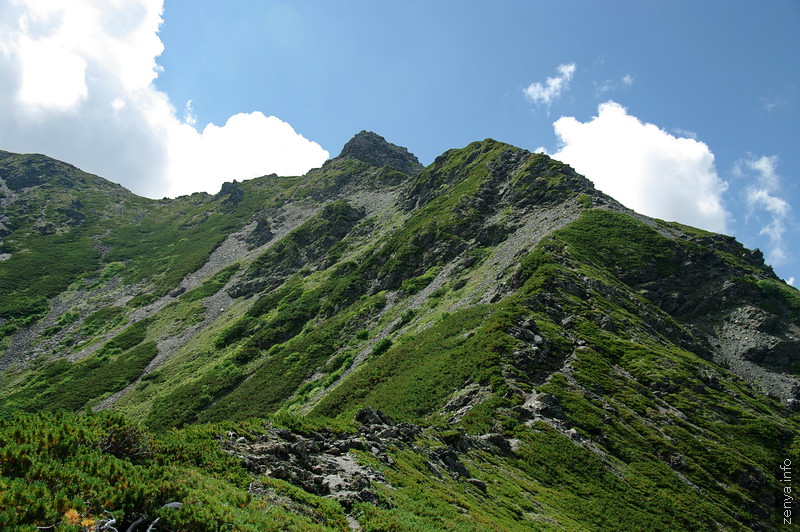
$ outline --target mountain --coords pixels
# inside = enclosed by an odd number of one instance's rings
[[[159,520],[170,528],[433,530],[620,530],[779,529],[795,507],[781,489],[787,478],[780,465],[800,461],[800,293],[777,278],[758,250],[750,251],[730,237],[639,215],[594,188],[591,182],[560,161],[489,139],[446,152],[424,168],[412,153],[364,130],[321,167],[299,177],[270,176],[224,184],[219,192],[152,201],[47,156],[0,153],[0,370],[0,524],[73,524]]]

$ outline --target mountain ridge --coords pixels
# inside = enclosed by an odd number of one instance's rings
[[[177,426],[189,437],[200,423],[248,425],[246,441],[220,446],[241,459],[251,473],[283,479],[324,499],[338,479],[319,480],[318,490],[308,483],[322,463],[294,448],[284,457],[277,449],[316,441],[372,469],[363,495],[348,495],[345,514],[365,524],[395,519],[431,530],[445,525],[433,515],[411,518],[414,497],[402,489],[394,495],[380,485],[407,486],[412,477],[421,493],[439,493],[430,479],[438,478],[463,495],[467,515],[479,516],[475,500],[489,490],[500,511],[479,525],[456,516],[446,504],[433,505],[466,528],[617,528],[634,524],[679,529],[720,526],[768,529],[776,526],[773,462],[797,455],[800,331],[800,295],[777,278],[758,251],[750,252],[732,238],[639,215],[594,188],[591,182],[560,161],[489,139],[445,152],[424,169],[410,152],[371,132],[360,132],[331,161],[301,177],[268,176],[223,185],[220,192],[160,200],[137,198],[120,187],[24,187],[11,191],[0,171],[6,213],[0,267],[4,304],[0,310],[0,416],[57,409],[118,411],[158,434]],[[382,412],[362,430],[315,440],[312,432],[350,420],[366,406]],[[567,453],[593,486],[611,485],[607,492],[581,490],[579,478],[560,468],[558,453]],[[508,498],[500,492],[513,489],[491,473],[493,467],[524,480],[525,489]],[[632,503],[650,489],[663,509],[648,517]],[[73,167],[32,166],[26,175],[47,170],[92,182]],[[246,420],[265,417],[285,423],[290,432],[271,432]],[[372,450],[366,443],[343,444],[382,434],[397,443]],[[396,440],[396,423],[415,423],[417,436]],[[278,474],[273,459],[258,458],[267,448],[292,466]],[[73,266],[43,276],[41,263]],[[711,502],[693,505],[686,502],[700,493]],[[525,506],[528,518],[511,510],[516,503]],[[546,491],[547,509],[533,509]],[[249,496],[265,497],[262,487]]]

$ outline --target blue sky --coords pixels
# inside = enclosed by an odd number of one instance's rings
[[[800,104],[800,4],[796,1],[627,1],[504,2],[444,1],[242,2],[132,0],[111,8],[77,0],[69,3],[17,0],[0,10],[0,149],[43,152],[67,160],[151,197],[217,189],[222,181],[271,173],[300,173],[335,155],[353,134],[365,128],[407,147],[426,164],[445,150],[490,137],[532,150],[542,149],[569,162],[603,189],[639,211],[735,235],[748,247],[760,247],[781,277],[800,279],[798,244]]]

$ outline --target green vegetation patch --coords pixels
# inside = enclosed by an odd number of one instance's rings
[[[20,388],[8,395],[0,413],[8,415],[16,410],[35,411],[62,409],[73,411],[79,410],[92,401],[120,390],[137,379],[149,363],[158,353],[155,342],[144,342],[148,323],[143,321],[131,326],[101,347],[97,352],[78,362],[70,362],[64,359],[51,362],[36,370],[32,377]]]
[[[203,411],[220,398],[240,384],[245,377],[243,370],[229,363],[219,366],[208,367],[206,372],[196,379],[187,380],[167,393],[164,397],[156,399],[145,420],[145,424],[154,431],[161,431],[173,427],[182,427],[197,420]]]
[[[187,275],[198,270],[206,261],[209,255],[222,243],[229,233],[238,229],[252,212],[253,202],[259,198],[246,196],[244,200],[236,204],[225,203],[225,197],[215,198],[202,193],[166,201],[148,203],[145,214],[133,223],[121,225],[102,238],[101,242],[111,249],[104,259],[113,262],[122,262],[127,266],[119,273],[125,282],[131,284],[146,280],[152,283],[152,295],[161,296],[171,290]],[[280,193],[280,186],[275,190]]]
[[[245,276],[250,279],[266,276],[273,278],[275,286],[292,273],[323,256],[345,237],[364,215],[363,210],[354,207],[345,201],[339,200],[327,205],[316,215],[289,233],[255,260],[246,271]]]
[[[111,327],[120,322],[121,319],[126,310],[124,307],[111,306],[103,308],[89,315],[84,321],[81,333],[87,335],[94,335],[109,329]]]
[[[766,300],[763,303],[764,308],[773,312],[780,315],[776,302],[785,308],[791,320],[800,325],[800,293],[797,289],[777,280],[768,279],[758,280],[757,285]]]
[[[79,410],[92,400],[120,390],[138,378],[147,365],[158,353],[155,342],[146,342],[112,358],[104,358],[93,356],[76,363],[61,361],[53,363],[47,368],[28,386],[25,392],[13,394],[9,399],[9,404],[28,411],[63,409],[74,411]],[[36,394],[30,397],[29,393]]]
[[[557,232],[558,238],[565,241],[571,246],[573,253],[588,259],[594,263],[603,266],[624,277],[632,276],[637,281],[641,282],[656,277],[663,277],[676,273],[678,266],[675,261],[676,254],[673,241],[661,235],[651,227],[624,214],[607,210],[593,209],[584,211],[576,221]]]
[[[695,491],[671,470],[659,462],[642,462],[627,464],[604,464],[599,457],[584,447],[577,445],[548,425],[542,423],[536,425],[533,431],[524,430],[517,433],[521,441],[514,464],[517,468],[535,478],[550,489],[558,490],[559,509],[586,527],[599,530],[692,530],[713,528],[720,522],[726,527],[736,527],[735,521],[712,503],[698,499]],[[619,472],[611,468],[620,468],[625,477],[620,479]]]
[[[106,523],[113,514],[118,530],[125,530],[141,517],[148,523],[159,517],[158,527],[170,530],[216,531],[230,529],[252,532],[267,530],[320,531],[347,529],[343,509],[335,502],[303,492],[285,482],[268,479],[260,481],[262,497],[253,496],[247,489],[252,478],[235,458],[221,451],[217,438],[231,430],[246,435],[253,425],[200,426],[183,432],[170,432],[159,440],[121,416],[107,413],[79,415],[60,413],[19,414],[8,420],[0,420],[0,526],[4,529],[26,529],[88,530]],[[180,509],[164,508],[165,503],[181,503]]]
[[[365,405],[376,407],[399,419],[418,420],[434,412],[458,388],[466,382],[490,383],[493,373],[499,371],[499,354],[508,347],[510,340],[491,320],[481,326],[493,309],[487,306],[479,306],[457,311],[419,334],[398,339],[392,344],[384,343],[380,346],[387,350],[359,368],[323,398],[313,411],[328,416],[335,416]]]
[[[195,301],[207,298],[215,294],[225,286],[231,278],[241,267],[239,263],[234,263],[218,272],[199,286],[181,295],[180,298],[187,301]]]
[[[214,403],[199,419],[203,421],[215,421],[225,419],[240,419],[246,417],[265,414],[276,410],[299,389],[304,382],[343,348],[365,322],[377,313],[385,304],[385,299],[381,294],[370,297],[364,297],[331,318],[323,321],[301,335],[276,337],[272,332],[268,337],[257,334],[243,346],[242,350],[251,349],[254,355],[246,355],[247,360],[263,355],[263,359],[256,370],[235,389]],[[280,331],[288,323],[298,323],[294,321],[285,321],[303,306],[302,298],[284,309],[291,314],[283,317],[281,310],[269,325]],[[240,351],[236,356],[243,356],[244,351]],[[290,320],[306,320],[298,317]],[[267,342],[259,346],[258,342]]]
[[[405,292],[410,295],[416,294],[431,283],[441,270],[441,267],[437,266],[430,269],[422,275],[404,280],[401,284],[401,289]]]
[[[92,246],[92,240],[80,227],[66,233],[32,237],[26,240],[24,249],[11,249],[11,256],[8,260],[0,262],[0,293],[5,294],[0,300],[0,318],[20,319],[45,313],[49,306],[49,299],[63,291],[81,274],[95,270],[99,263],[99,254]]]
[[[146,306],[158,300],[159,298],[157,295],[148,293],[140,293],[135,296],[129,300],[125,305],[132,308],[138,308]]]
[[[76,311],[68,311],[59,316],[59,317],[55,324],[47,328],[42,332],[42,336],[46,338],[52,336],[57,333],[65,327],[67,327],[80,319],[80,314]]]

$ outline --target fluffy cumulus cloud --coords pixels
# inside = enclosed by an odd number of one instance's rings
[[[169,159],[165,169],[167,175],[178,177],[170,180],[172,193],[184,193],[196,190],[217,191],[224,180],[248,178],[271,173],[282,175],[301,175],[313,167],[319,166],[328,158],[328,153],[314,143],[308,141],[296,133],[290,125],[273,116],[266,116],[259,112],[243,113],[230,117],[223,127],[209,124],[199,133],[194,126],[196,120],[192,115],[187,118],[186,122],[170,131]],[[180,176],[191,176],[191,185],[187,188],[186,180],[181,180]]]
[[[786,263],[788,259],[788,253],[785,238],[791,210],[789,203],[785,200],[779,197],[781,190],[781,181],[777,171],[777,164],[778,160],[776,156],[763,156],[744,159],[737,162],[734,168],[734,174],[738,177],[743,177],[751,179],[751,184],[746,187],[746,198],[749,214],[761,219],[765,213],[769,221],[764,223],[759,233],[768,237],[770,241],[770,248],[768,254],[768,261],[775,265],[781,265]]]
[[[562,117],[553,124],[562,146],[552,157],[568,163],[595,183],[596,187],[637,211],[650,216],[676,221],[717,232],[725,232],[728,215],[723,205],[722,195],[728,186],[716,174],[713,154],[707,145],[695,139],[676,137],[652,124],[642,122],[617,103],[609,101],[599,106],[597,116],[584,123],[573,117]]]
[[[559,97],[564,90],[567,89],[577,66],[573,63],[568,64],[562,64],[557,67],[558,75],[554,77],[549,77],[544,84],[537,82],[531,84],[523,90],[524,95],[531,101],[536,104],[549,106],[555,99]]]
[[[285,122],[258,112],[234,115],[222,127],[210,124],[200,129],[189,101],[181,118],[165,93],[157,90],[153,84],[160,69],[156,62],[164,47],[158,36],[164,0],[93,1],[89,0],[13,0],[0,4],[0,149],[23,152],[41,152],[73,163],[87,170],[121,183],[136,192],[153,197],[183,194],[201,190],[215,192],[224,180],[249,178],[269,173],[300,174],[324,162],[328,155],[319,145],[302,137]]]

